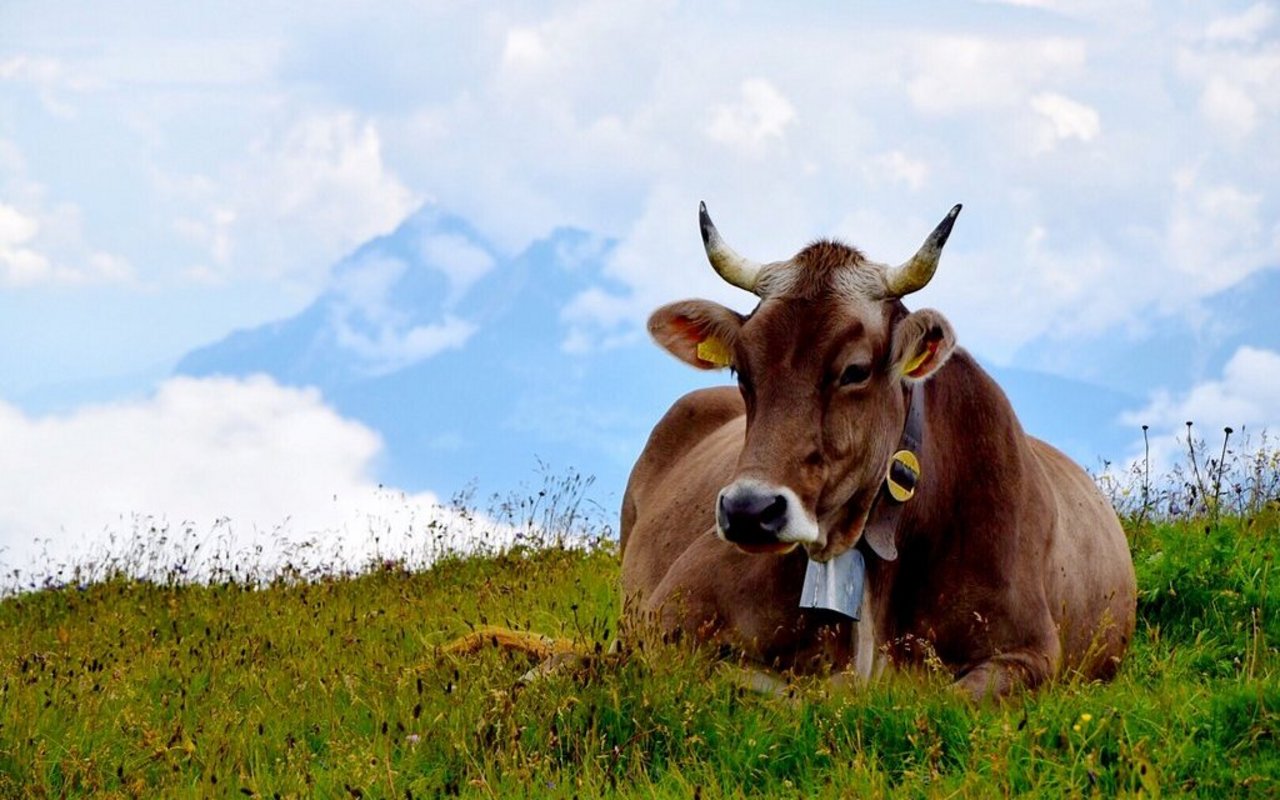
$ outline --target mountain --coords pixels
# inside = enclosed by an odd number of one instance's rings
[[[378,479],[409,491],[428,489],[447,496],[474,486],[482,497],[541,486],[540,469],[559,476],[571,469],[597,477],[593,498],[610,511],[618,506],[628,471],[652,427],[676,397],[694,388],[730,380],[726,374],[698,372],[678,363],[646,339],[588,352],[570,352],[561,345],[567,334],[561,309],[582,290],[610,282],[602,269],[612,245],[581,231],[561,228],[513,257],[505,257],[465,221],[428,205],[391,232],[368,242],[332,267],[329,288],[297,316],[234,334],[182,357],[175,371],[188,376],[268,374],[285,385],[316,386],[339,412],[379,431],[387,444]],[[1010,395],[1028,430],[1054,442],[1088,466],[1133,440],[1108,422],[1138,402],[1121,393],[1031,370],[992,369]]]
[[[1153,310],[1138,327],[1111,328],[1089,336],[1077,334],[1066,340],[1049,336],[1039,337],[1022,347],[1012,362],[1030,369],[1071,375],[1142,399],[1133,408],[1141,408],[1154,390],[1161,389],[1175,393],[1185,392],[1197,383],[1219,378],[1224,365],[1239,348],[1245,345],[1280,352],[1280,326],[1274,323],[1274,308],[1280,296],[1280,269],[1273,268],[1254,273],[1240,283],[1201,300],[1197,310],[1189,314],[1160,314]]]
[[[654,346],[620,347],[598,352],[570,353],[563,348],[562,306],[583,289],[606,281],[600,271],[610,246],[578,230],[561,229],[512,258],[504,257],[463,220],[427,206],[390,234],[368,242],[333,267],[330,288],[295,317],[237,333],[182,357],[175,371],[191,376],[268,374],[285,385],[316,386],[339,412],[379,431],[387,444],[378,479],[409,491],[429,489],[448,496],[474,486],[483,497],[541,485],[540,469],[556,477],[571,469],[596,477],[595,499],[610,510],[617,507],[630,468],[650,429],[676,395],[710,382],[707,375],[682,368]]]

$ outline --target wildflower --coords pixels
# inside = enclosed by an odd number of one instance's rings
[[[412,746],[418,744],[420,740],[420,735],[415,733],[406,736],[405,740],[408,744]]]
[[[1086,712],[1080,715],[1080,721],[1086,723],[1090,722],[1093,718],[1091,714]]]

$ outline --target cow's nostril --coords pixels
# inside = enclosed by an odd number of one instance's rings
[[[762,509],[759,516],[759,523],[762,528],[772,533],[776,533],[785,525],[787,513],[787,499],[781,495],[775,495],[772,502]]]

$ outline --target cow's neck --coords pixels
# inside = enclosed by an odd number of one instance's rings
[[[918,383],[904,389],[907,412],[902,433],[885,479],[862,525],[861,537],[855,547],[828,560],[808,562],[801,590],[800,607],[823,609],[836,612],[860,621],[863,615],[859,611],[873,606],[867,593],[866,564],[878,561],[892,562],[897,560],[897,529],[905,503],[915,491],[920,473],[919,454],[923,437],[923,392]]]
[[[887,476],[873,507],[857,547],[862,550],[866,564],[863,594],[859,618],[855,626],[853,671],[865,679],[875,677],[883,667],[885,655],[880,646],[893,636],[888,616],[889,600],[898,571],[898,545],[903,525],[911,504],[917,500],[915,494],[919,481],[912,481],[910,497],[904,501],[896,500],[888,484],[892,477]],[[902,432],[896,450],[909,452],[925,463],[925,382],[917,382],[904,387],[904,401],[907,411]]]
[[[896,531],[897,561],[868,558],[867,585],[874,598],[877,642],[891,641],[904,632],[897,629],[912,612],[917,587],[934,571],[949,569],[954,556],[987,546],[985,539],[965,541],[963,531],[979,537],[997,523],[1000,512],[1014,502],[1022,508],[1042,501],[1035,482],[1026,481],[1025,470],[1030,456],[1026,438],[1004,393],[966,352],[958,348],[951,358],[930,380],[922,382],[919,398],[923,399],[922,478],[916,495],[904,505]],[[1022,486],[1016,501],[1003,493],[1008,486]]]

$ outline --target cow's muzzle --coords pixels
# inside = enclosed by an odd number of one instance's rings
[[[759,481],[746,479],[737,481],[721,491],[717,505],[717,526],[720,537],[748,552],[785,552],[802,543],[810,543],[818,540],[818,526],[805,511],[795,493],[786,487],[773,486]]]

